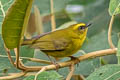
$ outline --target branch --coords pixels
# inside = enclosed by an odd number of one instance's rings
[[[16,63],[15,61],[16,68],[19,68],[19,48],[17,47],[18,48],[14,48],[14,52],[16,56]]]
[[[37,76],[42,72],[44,72],[46,69],[46,67],[43,67],[35,76],[34,80],[37,80]]]
[[[40,59],[27,57],[20,57],[20,59],[25,59],[30,61],[37,62],[45,64],[53,64],[49,61]],[[10,55],[6,56],[8,55],[0,55],[0,57],[10,58],[8,56]],[[9,56],[12,58],[16,58],[16,56]],[[14,62],[13,61],[13,63],[14,63]]]
[[[4,43],[4,47],[7,53],[8,57],[9,60],[11,64],[15,67],[15,65],[10,53],[10,51],[5,45]]]
[[[54,4],[53,6],[53,0],[50,0],[51,6],[51,23],[52,31],[53,31],[56,29],[56,25],[54,12],[54,6],[53,8]]]
[[[77,58],[81,61],[86,60],[90,58],[94,58],[107,55],[115,54],[117,50],[117,48],[113,48],[115,49],[110,49],[102,50],[91,52],[87,54],[83,55]],[[31,66],[30,66],[25,69],[27,71],[36,71],[40,70],[44,67],[46,67],[46,70],[51,70],[56,69],[56,66],[54,65],[50,65],[46,66],[33,66],[35,67]],[[70,60],[68,61],[59,63],[57,64],[61,67],[59,68],[70,66],[72,63],[77,64],[78,62],[78,60]]]
[[[8,80],[6,79],[12,79],[17,78],[23,76],[28,72],[40,71],[39,70],[41,71],[39,73],[44,71],[47,70],[51,70],[56,69],[56,66],[55,65],[41,66],[28,66],[30,67],[26,66],[23,66],[22,62],[21,65],[20,63],[21,67],[25,68],[23,69],[27,71],[25,72],[24,72],[16,74],[10,76],[0,77],[0,79],[4,80],[4,79]],[[115,49],[110,49],[102,50],[91,52],[87,54],[83,55],[77,58],[81,61],[86,60],[90,58],[94,58],[107,55],[115,54],[117,50],[117,48],[113,48]],[[78,62],[78,60],[73,59],[75,60],[71,60],[64,62],[58,63],[58,64],[60,67],[61,68],[69,66],[72,64],[77,64]],[[74,69],[74,67],[71,68],[73,68],[71,72],[68,74],[71,75],[73,73]]]
[[[75,66],[74,68],[74,64],[73,63],[70,67],[70,72],[67,77],[66,80],[70,80],[74,72]]]
[[[97,51],[88,53],[88,54],[83,55],[77,58],[81,61],[86,60],[90,58],[94,58],[107,55],[115,54],[117,50],[117,48],[113,49],[109,49]],[[78,62],[78,60],[69,60],[69,61],[58,63],[58,66],[59,64],[61,68],[64,67],[70,66],[72,63],[77,64]],[[46,66],[47,68],[47,70],[56,69],[55,65],[50,65]]]
[[[20,59],[19,53],[20,51],[19,52],[19,47],[15,48],[14,47],[14,51],[16,56],[16,64],[15,64],[17,69],[19,69],[25,71],[26,71],[26,67],[27,68],[22,62]]]
[[[25,72],[19,72],[21,73],[17,73],[13,75],[8,76],[0,77],[0,80],[9,80],[7,79],[11,80],[9,79],[14,79],[25,75],[27,73]]]
[[[111,18],[108,31],[108,42],[110,46],[112,49],[115,48],[114,43],[113,45],[111,36],[112,30],[112,26],[114,19],[115,16],[113,15]]]
[[[0,0],[0,6],[3,16],[4,18],[5,16],[5,12],[3,8],[2,2]]]
[[[47,64],[53,64],[49,61],[40,59],[35,58],[23,57],[19,57],[22,59],[26,59],[31,61],[36,62]]]

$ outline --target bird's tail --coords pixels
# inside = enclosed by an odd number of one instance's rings
[[[21,45],[31,45],[32,44],[34,40],[32,39],[27,39],[23,41]]]

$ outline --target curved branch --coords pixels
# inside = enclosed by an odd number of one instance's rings
[[[44,72],[46,69],[46,67],[43,67],[35,76],[34,80],[37,80],[37,76],[42,72]]]
[[[23,76],[27,73],[25,72],[19,72],[21,73],[17,73],[13,75],[8,76],[0,77],[0,80],[4,80],[13,79]]]
[[[53,64],[49,61],[36,58],[26,57],[20,57],[20,59],[23,59],[35,62],[37,62],[45,64]],[[10,58],[8,57],[10,56],[12,58],[16,58],[16,56],[12,56],[8,55],[9,56],[5,55],[0,55],[0,57]],[[13,61],[13,63],[14,63],[14,62]]]
[[[7,53],[8,58],[11,64],[15,67],[17,66],[15,65],[10,53],[10,51],[5,45],[4,43],[4,47]]]
[[[4,80],[17,78],[23,76],[28,72],[32,72],[42,70],[39,72],[46,70],[51,70],[56,69],[56,66],[55,65],[41,66],[25,66],[25,68],[22,64],[20,65],[26,69],[23,69],[27,71],[25,72],[23,72],[9,76],[0,77],[0,80]],[[117,50],[117,48],[113,48],[115,49],[109,49],[97,51],[91,52],[87,54],[83,55],[77,58],[81,61],[86,60],[90,58],[93,58],[107,55],[115,54]],[[64,62],[63,62],[57,64],[61,67],[59,68],[70,66],[72,64],[77,64],[78,62],[78,60],[73,59],[75,60],[71,60]]]
[[[115,48],[114,43],[113,45],[111,36],[112,30],[112,26],[114,19],[115,16],[113,15],[111,18],[108,31],[108,42],[110,46],[112,49]]]
[[[73,63],[70,67],[70,72],[67,77],[66,80],[70,80],[73,75],[75,67],[74,68],[74,64]]]
[[[83,55],[77,58],[81,61],[91,58],[94,58],[107,55],[115,54],[117,50],[117,48],[113,48],[115,49],[109,49],[97,51],[91,52],[87,54]],[[24,70],[29,71],[36,71],[40,70],[44,67],[46,67],[46,70],[51,70],[56,69],[56,66],[54,65],[50,65],[46,66],[33,66],[35,67],[31,66],[28,67]],[[59,63],[57,64],[61,67],[59,68],[70,66],[72,63],[77,64],[78,62],[78,60],[70,60],[68,61]]]

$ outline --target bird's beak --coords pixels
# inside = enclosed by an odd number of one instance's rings
[[[92,25],[92,23],[89,23],[85,26],[88,27]]]

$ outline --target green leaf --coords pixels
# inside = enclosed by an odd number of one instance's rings
[[[120,64],[120,38],[118,42],[118,47],[117,54],[116,55],[118,60],[118,64]]]
[[[120,0],[110,0],[109,9],[109,13],[112,17],[112,15],[116,15],[120,13]]]
[[[32,48],[28,48],[28,46],[22,46],[20,50],[20,56],[23,57],[33,57],[34,53],[34,49]]]
[[[0,0],[1,1],[0,8],[0,35],[1,33],[1,27],[2,29],[1,25],[2,27],[2,21],[4,17],[6,12],[10,6],[12,4],[13,0]]]
[[[96,69],[96,71],[91,74],[89,74],[91,75],[87,77],[86,80],[118,80],[120,78],[119,74],[120,76],[120,65],[116,64],[111,64],[103,66],[98,69]]]
[[[56,72],[54,71],[47,71],[49,72],[46,71],[41,73],[37,76],[37,80],[63,80],[63,77]],[[34,80],[34,76],[29,76],[24,79],[25,80]]]
[[[17,69],[12,65],[7,57],[4,57],[0,56],[0,76],[4,76],[9,73],[19,72],[20,70]]]
[[[21,37],[22,38],[24,34],[25,28],[27,25],[30,13],[30,12],[32,5],[33,0],[15,0],[11,7],[9,8],[5,18],[2,25],[2,36],[5,44],[7,48],[12,49],[17,47],[17,45],[18,47],[21,41]]]

